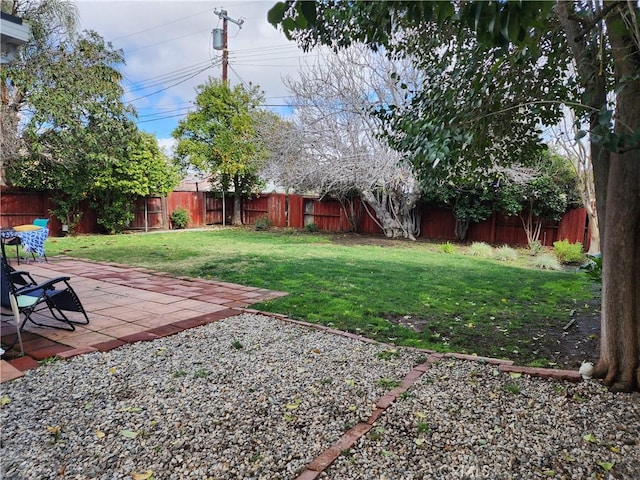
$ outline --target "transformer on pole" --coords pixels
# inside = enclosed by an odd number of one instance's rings
[[[217,28],[212,31],[213,40],[213,48],[217,50],[222,50],[222,80],[226,83],[228,76],[227,77],[228,56],[228,23],[229,21],[237,25],[241,29],[244,22],[244,19],[235,20],[227,15],[227,11],[223,9],[219,10],[215,9],[214,14],[218,15],[223,21],[223,28],[221,29]]]

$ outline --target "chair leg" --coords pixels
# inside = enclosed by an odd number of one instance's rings
[[[69,331],[75,331],[75,326],[73,322],[66,318],[66,316],[62,315],[65,318],[59,318],[57,315],[53,314],[53,318],[59,322],[63,324],[68,326],[68,328],[63,326],[44,324],[46,323],[40,323],[32,319],[30,315],[26,319],[35,325],[42,327],[45,327]]]
[[[16,252],[17,264],[20,265],[19,249],[19,245],[16,245]]]
[[[32,256],[34,261],[36,261],[35,253],[33,252],[32,251]],[[46,254],[43,254],[43,256],[46,262],[48,263],[48,258],[47,260]]]

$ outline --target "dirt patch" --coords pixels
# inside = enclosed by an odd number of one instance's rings
[[[501,349],[500,340],[494,335],[483,335],[479,332],[475,334],[467,331],[463,341],[465,346],[473,345],[473,353],[513,360],[519,365],[532,364],[544,367],[549,366],[568,369],[577,369],[583,361],[597,362],[599,352],[600,314],[600,299],[596,298],[576,311],[568,320],[561,325],[552,321],[545,324],[523,326],[511,334],[523,340],[517,343],[517,354],[513,354],[507,349]],[[433,320],[412,316],[386,316],[387,320],[395,324],[412,330],[418,334],[431,330],[433,326]],[[461,350],[452,344],[448,347],[455,351]]]

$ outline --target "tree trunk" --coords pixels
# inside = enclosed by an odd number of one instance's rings
[[[600,358],[595,369],[595,375],[616,391],[630,391],[640,388],[640,253],[640,150],[636,147],[623,153],[611,153],[598,143],[590,142],[596,195],[596,203],[603,259],[603,281],[601,315]],[[606,18],[607,28],[606,34],[610,41],[617,86],[621,88],[620,79],[628,79],[616,98],[616,133],[632,133],[640,129],[640,80],[636,79],[640,71],[640,53],[629,32],[624,29],[620,13],[614,9]],[[569,2],[558,2],[554,8],[566,32],[569,45],[575,58],[577,70],[585,88],[585,103],[595,112],[590,115],[591,129],[599,126],[598,112],[606,105],[606,75],[600,71],[599,47],[594,43],[588,44]],[[603,28],[596,22],[592,27],[597,30]],[[604,38],[605,32],[600,30],[600,38]]]
[[[612,156],[609,174],[609,192],[606,210],[607,214],[607,229],[603,241],[603,280],[600,358],[596,367],[596,376],[604,379],[606,384],[619,391],[630,391],[638,388],[640,384],[639,356],[640,352],[640,261],[640,171],[640,152],[636,151]]]
[[[235,174],[233,178],[234,188],[234,197],[233,195],[234,205],[232,217],[232,225],[237,226],[243,225],[241,211],[241,202],[242,194],[239,176]]]
[[[600,233],[599,224],[597,213],[595,206],[590,206],[586,209],[588,214],[589,222],[589,232],[590,238],[588,254],[593,255],[600,253],[601,251]]]
[[[456,219],[454,230],[455,237],[457,242],[464,243],[467,239],[468,232],[470,225],[470,220],[460,220]]]
[[[400,199],[395,199],[393,194],[381,194],[382,198],[370,191],[362,190],[361,195],[363,199],[375,211],[375,217],[370,213],[365,204],[363,204],[365,210],[383,231],[386,237],[391,238],[407,238],[411,240],[416,240],[417,233],[417,226],[413,215],[413,211],[417,198],[410,194],[405,196],[399,195]]]
[[[609,162],[606,189],[605,217],[598,216],[601,224],[606,223],[606,228],[602,231],[603,279],[600,357],[595,369],[595,375],[600,378],[615,391],[630,391],[640,389],[640,148],[636,145],[622,145],[622,151],[612,154]],[[621,87],[616,99],[615,134],[631,134],[640,130],[640,47],[629,33],[621,29],[622,19],[618,11],[607,17],[607,27],[615,68],[616,79]],[[600,193],[596,182],[597,199],[601,202]]]

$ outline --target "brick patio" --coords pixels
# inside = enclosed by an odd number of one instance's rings
[[[241,310],[255,303],[287,295],[285,293],[227,283],[182,277],[178,278],[160,272],[114,264],[67,259],[50,259],[49,262],[32,262],[13,267],[27,271],[38,281],[61,276],[71,276],[70,283],[81,300],[90,320],[89,325],[77,325],[75,332],[37,326],[30,322],[26,324],[22,337],[26,357],[11,358],[18,354],[17,346],[2,357],[7,359],[0,362],[0,381],[4,382],[21,376],[24,370],[37,367],[37,361],[54,356],[65,358],[98,350],[106,351],[132,342],[150,340],[239,314]],[[15,331],[15,323],[12,316],[2,316],[1,335],[12,339]],[[45,316],[36,314],[34,319],[49,323]]]

